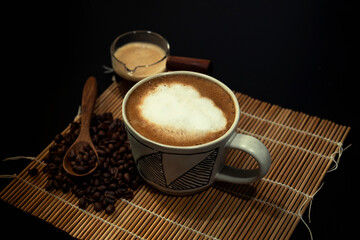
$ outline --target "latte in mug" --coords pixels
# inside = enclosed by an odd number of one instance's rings
[[[236,113],[235,107],[231,96],[221,87],[216,83],[197,76],[180,74],[176,75],[164,75],[150,80],[136,88],[130,95],[126,104],[126,115],[131,126],[141,135],[151,140],[162,144],[176,146],[189,146],[205,144],[214,140],[220,137],[227,132],[234,122]]]

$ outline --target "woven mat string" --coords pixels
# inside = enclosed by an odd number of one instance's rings
[[[79,117],[80,119],[81,113],[81,106],[79,105],[77,114],[76,115],[74,118],[74,122],[77,121],[78,121]]]
[[[324,181],[316,191],[315,193],[310,196],[310,202],[308,212],[308,220],[310,224],[311,222],[311,213],[312,203],[315,195],[320,191],[324,184]],[[303,218],[301,214],[301,211],[308,199],[301,205],[301,207],[299,209],[299,215],[301,220],[308,230],[309,231],[311,240],[313,240],[313,237],[312,232],[310,228]]]
[[[2,160],[2,161],[6,162],[4,161],[14,161],[18,160],[27,159],[33,161],[34,161],[43,165],[47,165],[45,163],[37,159],[35,158],[37,157],[25,156],[16,156],[12,157],[9,157]],[[19,177],[15,173],[11,175],[9,174],[4,174],[0,175],[0,179],[4,179],[15,178]]]
[[[43,165],[45,165],[45,163],[37,159],[35,158],[37,157],[25,156],[15,156],[13,157],[9,157],[2,160],[3,161],[8,161],[19,160],[26,159],[37,162]]]
[[[6,179],[17,178],[17,174],[13,173],[15,174],[10,175],[4,174],[5,175],[0,175],[0,179]]]
[[[33,160],[37,159],[35,157],[23,156],[15,156],[13,157],[9,157],[2,160],[2,161],[6,161],[19,160],[24,159]]]
[[[113,73],[114,71],[112,68],[107,66],[103,65],[105,75],[106,74]]]
[[[335,151],[330,157],[330,158],[334,163],[335,164],[332,168],[327,171],[328,173],[336,170],[338,167],[340,160],[341,157],[344,151],[348,149],[353,144],[349,144],[347,147],[343,148],[343,144],[341,143],[339,143],[337,144],[339,148],[338,147],[338,151]]]

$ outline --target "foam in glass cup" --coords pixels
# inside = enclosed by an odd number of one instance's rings
[[[169,44],[165,38],[158,34],[150,31],[131,31],[118,36],[111,45],[110,49],[113,71],[119,76],[124,79],[137,82],[138,81],[149,76],[166,71],[166,64],[168,56],[169,56],[170,48]]]

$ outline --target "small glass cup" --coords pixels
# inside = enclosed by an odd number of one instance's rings
[[[117,75],[124,79],[137,82],[144,78],[149,76],[155,74],[166,71],[166,63],[170,52],[170,48],[169,44],[165,38],[158,34],[150,31],[144,31],[133,31],[125,33],[117,37],[111,45],[110,49],[112,64],[113,69]],[[128,51],[127,55],[123,55],[124,58],[120,60],[116,52],[118,49],[130,43],[147,44],[151,44],[156,46],[163,50],[163,54],[157,58],[150,62],[150,58],[145,60],[146,63],[144,65],[144,58],[139,56],[139,65],[134,59],[135,64],[129,65],[126,61],[126,56],[130,56],[130,57],[135,59],[137,57],[135,53],[134,49]],[[133,56],[129,55],[133,54]]]

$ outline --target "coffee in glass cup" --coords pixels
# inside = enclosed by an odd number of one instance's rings
[[[155,32],[139,30],[141,31],[133,31],[122,34],[115,39],[111,45],[110,50],[113,69],[117,75],[124,79],[136,82],[148,76],[166,71],[166,62],[169,55],[170,48],[167,40]]]

